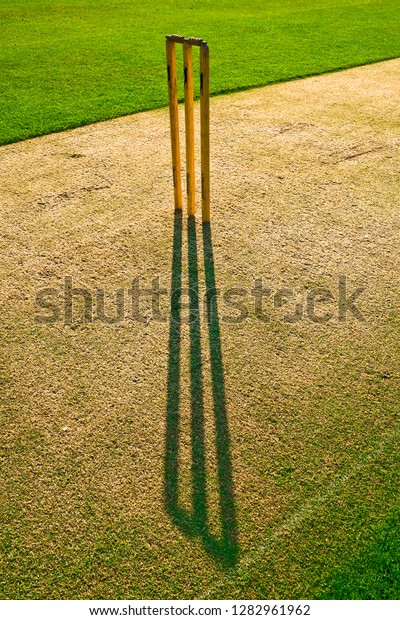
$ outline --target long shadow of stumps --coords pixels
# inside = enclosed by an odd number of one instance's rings
[[[234,566],[237,560],[238,550],[229,434],[225,398],[223,366],[211,232],[210,224],[203,224],[203,244],[206,290],[207,327],[208,327],[217,464],[221,536],[217,537],[210,532],[207,512],[206,463],[200,317],[196,227],[194,218],[188,218],[187,223],[189,292],[189,311],[191,426],[192,461],[191,465],[192,483],[192,513],[180,506],[178,485],[179,477],[178,455],[179,449],[180,411],[181,308],[182,264],[182,214],[175,211],[171,284],[171,296],[166,426],[165,481],[165,506],[174,523],[188,535],[200,537],[207,551],[224,566]]]
[[[167,510],[175,520],[182,521],[184,514],[180,515],[178,508],[178,464],[179,430],[180,379],[181,321],[180,309],[181,301],[182,269],[182,215],[181,211],[175,211],[174,220],[173,254],[172,258],[171,283],[170,323],[169,340],[168,376],[167,393],[166,430],[164,481],[165,487],[165,502]]]
[[[222,537],[222,550],[231,563],[235,563],[238,551],[236,528],[236,523],[232,469],[230,453],[230,441],[225,396],[223,364],[217,298],[211,227],[209,223],[203,223],[203,245],[206,289],[207,311],[207,319],[209,334],[209,344],[211,364],[213,406],[215,425],[218,473]]]

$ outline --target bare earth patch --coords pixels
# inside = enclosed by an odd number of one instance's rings
[[[400,244],[399,163],[400,59],[211,100],[212,232],[173,216],[168,111],[160,110],[114,120],[1,148],[1,305],[2,365],[1,434],[2,542],[0,592],[3,598],[184,598],[210,596],[256,598],[317,595],[328,580],[332,558],[345,558],[361,527],[351,510],[365,510],[372,524],[383,518],[399,494],[393,461],[398,444]],[[107,315],[115,314],[115,291],[124,289],[126,319],[116,323],[100,322],[95,308],[92,322],[83,322],[83,308],[76,295],[73,321],[65,325],[63,298],[67,275],[75,287],[105,291]],[[129,289],[137,275],[146,289],[156,277],[169,293],[160,297],[165,319],[155,319],[149,295],[141,300],[141,320],[133,319]],[[365,289],[356,301],[364,322],[348,310],[346,320],[339,316],[338,276],[346,277],[347,297],[358,287]],[[187,306],[170,321],[171,287],[191,287],[192,319],[199,308],[200,320],[189,323]],[[53,325],[37,321],[36,316],[51,316],[52,309],[37,306],[36,294],[49,287],[61,316]],[[255,316],[254,283],[259,278],[272,294],[263,301],[267,321]],[[210,303],[215,314],[208,322],[204,294],[215,286],[221,291]],[[317,287],[331,290],[332,299],[316,299],[314,317],[310,300]],[[221,296],[231,289],[244,289],[228,301]],[[387,485],[381,470],[393,472]],[[318,321],[327,311],[333,317]]]

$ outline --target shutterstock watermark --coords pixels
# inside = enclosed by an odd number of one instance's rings
[[[129,286],[111,291],[100,287],[93,290],[74,284],[72,276],[66,276],[62,288],[43,288],[36,292],[35,303],[37,313],[34,318],[37,323],[50,324],[62,322],[66,325],[99,322],[109,324],[117,324],[128,320],[147,325],[150,321],[165,322],[172,320],[188,323],[198,320],[211,321],[210,313],[217,314],[221,322],[235,324],[252,319],[267,323],[277,321],[294,324],[303,321],[324,325],[332,321],[345,322],[350,318],[362,322],[366,320],[359,306],[365,286],[349,287],[347,275],[339,275],[333,287],[317,286],[298,291],[290,286],[273,287],[265,284],[262,277],[256,277],[250,287],[234,287],[209,289],[200,294],[198,284],[169,290],[161,281],[159,276],[146,283],[140,276],[133,278]]]

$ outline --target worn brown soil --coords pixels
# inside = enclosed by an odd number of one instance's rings
[[[239,313],[219,300],[219,331],[210,354],[208,326],[200,303],[201,320],[198,333],[182,323],[180,382],[180,491],[182,503],[190,513],[191,437],[190,394],[204,392],[204,423],[210,532],[218,539],[221,519],[218,496],[218,442],[233,476],[232,499],[236,515],[238,559],[255,552],[261,540],[299,505],[315,495],[395,422],[389,403],[399,381],[400,215],[399,186],[400,160],[400,59],[369,66],[211,99],[212,239],[216,286],[224,293],[230,288],[250,290],[259,277],[272,292],[291,287],[302,304],[309,289],[328,287],[334,300],[317,304],[317,316],[329,310],[334,316],[325,325],[304,317],[295,324],[282,320],[294,303],[274,308],[269,297],[264,302],[272,321],[257,320],[249,291],[243,299],[250,315],[238,324],[228,321]],[[3,361],[2,438],[6,464],[3,483],[11,533],[17,539],[25,565],[16,553],[6,566],[5,573],[19,576],[20,590],[3,588],[6,595],[49,597],[128,598],[199,596],[209,589],[223,570],[218,555],[207,549],[207,540],[171,518],[164,504],[164,470],[168,374],[176,369],[169,321],[155,321],[147,298],[142,299],[144,322],[128,319],[117,324],[83,323],[77,308],[73,325],[37,323],[35,316],[50,313],[37,307],[35,296],[41,288],[56,288],[61,309],[65,276],[93,293],[103,287],[111,315],[116,288],[128,289],[137,275],[146,287],[159,275],[161,285],[170,291],[174,226],[168,111],[164,109],[105,122],[0,148],[1,200],[1,276]],[[222,364],[229,434],[216,439],[211,385],[212,357]],[[348,289],[365,288],[357,303],[366,321],[358,321],[349,311],[347,321],[338,321],[338,276],[346,275]],[[201,301],[205,291],[201,219],[197,217],[197,266]],[[183,285],[188,283],[186,216],[183,220]],[[117,550],[118,562],[113,563],[97,549]],[[191,286],[196,275],[194,253],[191,260]],[[161,306],[168,316],[169,297],[164,295]],[[253,594],[250,584],[234,594]],[[47,577],[60,570],[65,580]],[[292,467],[290,480],[280,470]],[[201,353],[192,350],[201,337]],[[214,348],[221,342],[222,359]]]

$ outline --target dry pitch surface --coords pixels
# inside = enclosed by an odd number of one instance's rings
[[[106,122],[1,148],[1,273],[2,319],[1,473],[2,549],[0,587],[3,598],[307,597],[323,593],[333,569],[345,562],[360,532],[378,524],[396,500],[398,466],[399,296],[399,160],[400,60],[394,61],[212,99],[212,234],[173,216],[168,111],[160,110]],[[64,324],[64,277],[94,294],[104,288],[108,315],[114,313],[116,289],[125,289],[125,320],[112,324],[101,321],[94,310],[92,322],[85,322],[76,297],[72,324]],[[174,321],[156,319],[148,296],[141,299],[141,321],[133,318],[128,290],[137,275],[147,289],[156,276],[169,295],[161,295],[161,309],[168,318],[171,288],[191,286],[192,319],[198,291],[200,320],[188,323],[187,296],[183,290],[181,314],[174,308]],[[257,277],[274,294],[282,288],[294,289],[304,315],[291,323],[283,318],[293,313],[294,301],[263,300],[270,322],[256,318],[251,290]],[[366,321],[361,322],[348,310],[346,322],[338,319],[338,275],[347,276],[348,295],[358,287],[366,287],[356,302]],[[60,320],[53,324],[36,322],[35,316],[52,314],[36,305],[35,294],[46,287],[57,291]],[[329,322],[314,322],[305,311],[305,295],[318,287],[330,289],[334,299],[316,302],[316,314],[333,313]],[[247,319],[231,323],[240,313],[221,298],[231,288],[244,289],[241,299],[248,311]],[[203,301],[205,290],[218,287],[218,312],[208,323]]]

